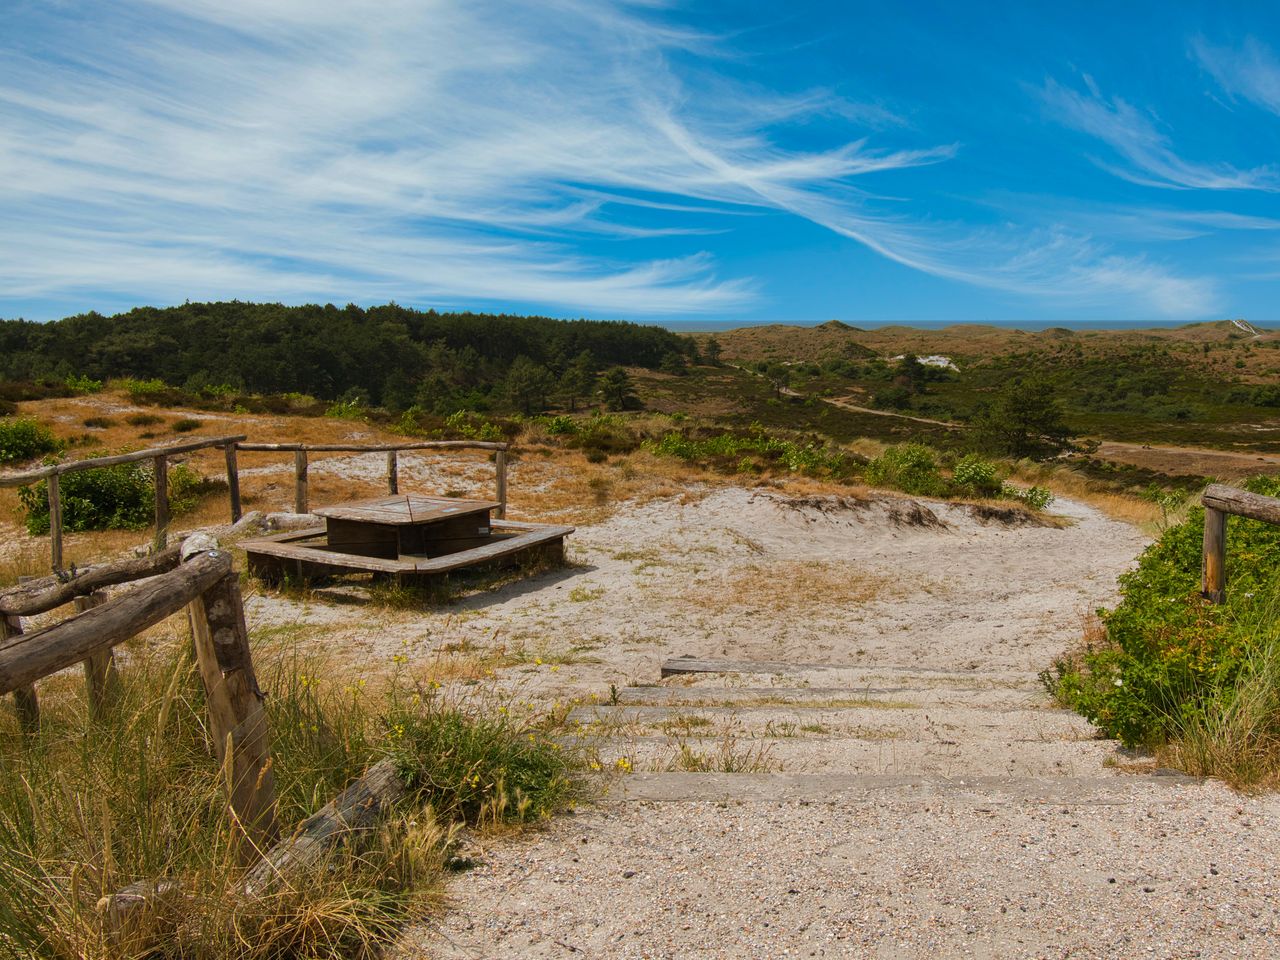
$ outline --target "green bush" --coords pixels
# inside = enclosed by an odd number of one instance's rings
[[[444,427],[447,433],[453,437],[488,442],[503,442],[506,438],[501,427],[484,416],[469,411],[459,410],[445,419]]]
[[[62,444],[47,427],[30,418],[0,421],[0,463],[14,463],[32,459],[45,454],[57,452],[62,449]]]
[[[149,463],[134,462],[108,467],[63,474],[59,479],[64,529],[70,531],[117,529],[143,529],[154,521],[154,475]],[[176,515],[194,508],[204,490],[204,481],[186,465],[173,465],[168,472],[169,499],[171,512]],[[18,494],[26,515],[25,521],[28,531],[34,535],[47,534],[50,528],[47,480],[37,484],[20,488]]]
[[[1077,657],[1060,660],[1041,680],[1060,700],[1127,745],[1159,745],[1222,711],[1254,644],[1255,634],[1239,625],[1250,622],[1259,604],[1269,602],[1280,563],[1280,527],[1241,518],[1231,518],[1227,559],[1228,600],[1224,605],[1212,604],[1200,596],[1204,510],[1196,506],[1184,522],[1170,527],[1143,554],[1136,569],[1120,577],[1122,599],[1113,611],[1101,611],[1106,641],[1089,646]],[[1254,493],[1280,497],[1280,477],[1252,479],[1243,485]]]
[[[172,426],[172,430],[177,433],[182,433],[191,432],[197,430],[203,425],[201,421],[193,418],[183,418],[174,422]]]
[[[968,493],[973,495],[994,497],[1000,495],[1003,489],[1003,483],[996,464],[975,454],[969,454],[962,458],[956,465],[953,471],[953,483]]]
[[[65,379],[65,385],[73,393],[78,395],[99,393],[104,386],[103,381],[95,380],[85,375],[68,375]]]
[[[163,418],[154,414],[140,412],[128,415],[125,419],[126,423],[133,426],[143,427],[155,425],[162,422]]]
[[[947,481],[941,476],[934,451],[923,445],[911,443],[888,447],[881,456],[871,461],[866,468],[865,477],[868,483],[878,486],[892,487],[914,495],[931,496],[942,496],[948,492]]]
[[[1050,490],[1037,486],[1021,489],[1004,485],[1001,492],[1006,497],[1020,501],[1025,505],[1037,511],[1043,510],[1053,503],[1055,496]]]
[[[726,472],[755,472],[764,467],[772,467],[812,476],[846,479],[852,475],[858,459],[842,451],[826,447],[815,442],[805,442],[774,436],[757,427],[746,434],[726,433],[698,436],[672,431],[655,440],[644,441],[643,447],[651,453],[709,465]]]
[[[544,425],[547,433],[551,435],[571,435],[577,432],[578,428],[574,418],[564,414],[545,418]]]

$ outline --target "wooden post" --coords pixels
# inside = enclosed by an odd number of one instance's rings
[[[1223,603],[1225,599],[1226,575],[1225,565],[1226,559],[1226,529],[1227,513],[1211,507],[1206,507],[1204,513],[1202,596],[1215,603]]]
[[[387,452],[387,468],[388,492],[393,495],[398,493],[398,455],[396,450],[391,450]]]
[[[496,513],[497,519],[505,519],[506,515],[507,495],[507,463],[505,450],[497,450],[495,454],[496,480],[496,499],[499,504]]]
[[[242,511],[237,462],[237,447],[235,443],[228,443],[224,448],[230,501],[231,519],[233,524],[241,519]]]
[[[196,658],[205,688],[212,740],[217,756],[227,772],[230,807],[248,840],[241,852],[246,862],[254,859],[277,839],[274,781],[266,716],[253,668],[237,576],[231,572],[190,603],[190,615]]]
[[[61,571],[63,566],[62,517],[59,477],[58,473],[53,473],[47,479],[51,546],[51,563],[53,571]]]
[[[295,452],[295,505],[294,512],[300,514],[308,513],[308,460],[306,450],[300,449]]]
[[[90,718],[101,719],[106,713],[119,691],[118,686],[119,681],[114,662],[113,652],[111,648],[93,652],[84,662],[84,667]],[[76,598],[74,602],[75,610],[79,613],[105,603],[106,595],[101,591],[96,591],[90,595]]]
[[[39,710],[37,694],[33,683],[18,688],[13,691],[15,708],[24,731],[28,733],[37,732],[39,725]],[[0,647],[12,637],[19,636],[23,633],[19,618],[15,616],[0,616]]]
[[[170,518],[170,509],[168,495],[168,481],[167,458],[163,456],[156,456],[154,460],[155,506],[155,521],[156,529],[154,543],[156,551],[164,549],[167,544],[167,529]]]

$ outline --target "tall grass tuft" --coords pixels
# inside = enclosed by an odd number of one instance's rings
[[[539,820],[573,797],[577,759],[548,736],[556,718],[520,715],[497,702],[454,701],[435,684],[415,684],[405,675],[387,682],[334,679],[334,671],[287,648],[255,650],[272,732],[272,754],[281,823],[287,828],[319,809],[365,768],[382,757],[393,756],[412,788],[411,798],[370,837],[335,850],[328,858],[254,899],[243,895],[245,871],[227,815],[222,780],[205,720],[203,692],[195,667],[180,645],[131,649],[122,673],[121,697],[107,717],[91,721],[76,677],[56,677],[42,683],[42,723],[36,735],[23,735],[11,710],[0,710],[0,957],[105,960],[135,955],[104,940],[98,901],[135,882],[174,883],[159,912],[161,955],[188,958],[344,958],[377,956],[406,922],[436,904],[451,842],[461,825],[490,825]]]
[[[1231,684],[1220,690],[1197,711],[1177,722],[1175,733],[1160,750],[1162,761],[1194,775],[1220,778],[1240,790],[1273,788],[1280,784],[1280,619],[1280,588],[1272,595],[1239,611],[1227,627],[1238,639],[1238,646],[1247,651]]]

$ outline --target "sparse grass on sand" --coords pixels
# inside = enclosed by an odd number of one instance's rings
[[[748,565],[731,569],[722,579],[692,586],[681,595],[683,600],[696,606],[716,610],[735,608],[764,608],[778,613],[832,606],[851,607],[877,599],[901,596],[904,591],[902,584],[891,576],[870,572],[851,562],[810,560]]]
[[[388,677],[343,676],[323,661],[301,657],[288,630],[255,638],[256,667],[265,690],[281,824],[294,825],[329,801],[352,778],[380,757],[393,757],[412,789],[411,798],[377,830],[256,899],[242,895],[244,868],[236,854],[223,796],[223,779],[209,741],[200,682],[187,651],[186,632],[173,622],[122,651],[122,698],[107,718],[91,722],[76,678],[68,674],[41,683],[42,721],[37,735],[23,735],[11,710],[0,711],[0,955],[115,960],[122,955],[104,941],[96,902],[133,882],[166,879],[178,884],[162,915],[164,955],[195,958],[372,957],[393,940],[402,924],[435,906],[460,828],[492,829],[537,822],[576,797],[580,752],[553,739],[559,720],[504,701],[481,685],[464,700],[448,694],[438,677],[451,673],[442,663]]]

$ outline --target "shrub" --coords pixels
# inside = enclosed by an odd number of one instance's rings
[[[119,529],[144,529],[154,520],[154,475],[149,463],[134,462],[108,467],[63,474],[59,479],[64,529],[68,531]],[[187,466],[179,464],[171,467],[168,473],[170,510],[176,515],[194,508],[205,489],[204,481]],[[29,532],[35,536],[49,532],[48,484],[45,480],[37,484],[19,488],[18,495],[26,514],[25,522]]]
[[[460,439],[468,439],[486,442],[501,442],[506,439],[502,427],[483,416],[469,411],[459,410],[446,418],[444,426],[448,434]]]
[[[115,421],[108,417],[102,416],[95,416],[84,419],[83,426],[94,429],[104,429],[109,428],[115,425]]]
[[[954,483],[968,493],[981,496],[998,496],[1002,492],[1003,484],[996,464],[975,454],[968,454],[955,465],[952,478]]]
[[[865,472],[866,481],[874,485],[891,487],[911,494],[925,496],[941,496],[947,492],[947,483],[940,473],[934,451],[920,444],[904,444],[887,448],[882,455],[869,463]]]
[[[132,378],[127,378],[119,382],[120,387],[126,392],[132,402],[139,404],[145,404],[158,405],[172,399],[174,394],[179,393],[159,379],[140,380]]]
[[[577,432],[578,428],[574,419],[567,415],[559,415],[547,418],[546,417],[544,425],[547,433],[551,435],[571,435]]]
[[[81,395],[98,393],[103,389],[104,385],[103,381],[95,380],[85,375],[68,375],[65,380],[66,387],[74,394]]]
[[[203,426],[202,421],[192,418],[183,418],[174,422],[172,426],[172,430],[177,433],[183,433],[195,431]]]
[[[1037,486],[1021,489],[1005,485],[1001,488],[1003,495],[1021,502],[1032,509],[1039,511],[1046,509],[1055,499],[1054,494],[1048,489]]]
[[[125,419],[125,422],[130,425],[140,427],[152,426],[163,422],[163,418],[153,414],[140,412],[128,415]]]
[[[0,463],[14,463],[32,459],[45,454],[57,452],[62,449],[62,444],[47,427],[30,418],[0,421]]]
[[[642,446],[655,455],[669,456],[714,467],[726,473],[743,472],[743,462],[751,461],[753,473],[761,468],[752,458],[757,456],[767,465],[791,472],[841,479],[850,477],[859,460],[853,455],[812,442],[803,442],[770,435],[757,426],[745,434],[728,432],[699,436],[672,431],[655,440],[646,441]]]
[[[336,401],[326,408],[324,416],[334,419],[362,421],[366,419],[366,409],[362,400],[357,397]]]
[[[1113,611],[1102,611],[1106,642],[1087,647],[1077,658],[1061,660],[1041,678],[1060,700],[1127,745],[1158,745],[1190,728],[1212,722],[1230,700],[1243,666],[1255,645],[1256,631],[1246,628],[1255,618],[1260,605],[1269,602],[1280,561],[1280,527],[1236,517],[1230,521],[1230,547],[1227,554],[1228,601],[1218,606],[1200,597],[1204,510],[1196,506],[1184,522],[1170,527],[1144,552],[1135,570],[1120,576],[1122,599]],[[1271,496],[1280,495],[1280,478],[1255,478],[1244,485],[1253,492]]]

